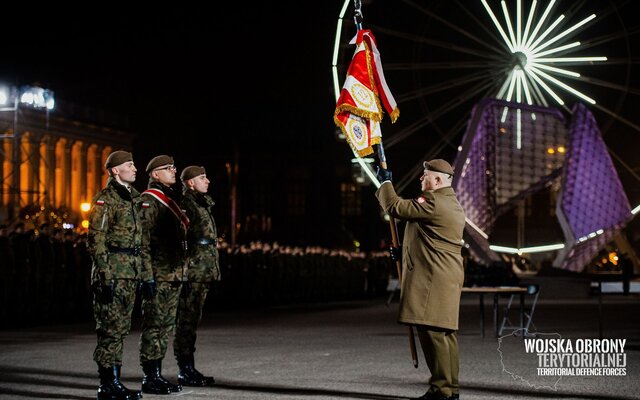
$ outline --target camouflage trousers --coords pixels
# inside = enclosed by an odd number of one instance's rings
[[[123,343],[125,338],[130,331],[132,311],[133,311],[136,293],[137,281],[133,280],[116,280],[114,298],[112,302],[108,304],[104,304],[98,301],[94,297],[93,306],[94,318],[96,322],[97,344],[94,352],[93,359],[98,365],[106,368],[115,364],[122,365]]]
[[[176,357],[188,355],[195,352],[196,331],[202,316],[203,309],[209,289],[210,283],[199,283],[193,282],[190,294],[185,298],[181,298],[178,306],[176,331],[173,344],[174,350],[174,354]]]
[[[175,327],[176,313],[181,287],[181,286],[171,282],[157,282],[157,292],[153,300],[142,300],[142,330],[139,343],[140,351],[140,362],[163,359],[166,353],[169,337],[173,332]]]

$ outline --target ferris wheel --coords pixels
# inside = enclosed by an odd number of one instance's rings
[[[640,92],[633,82],[639,60],[633,57],[632,37],[640,31],[639,24],[626,21],[633,2],[622,0],[601,1],[511,0],[437,0],[426,2],[407,0],[371,0],[362,2],[363,27],[375,33],[382,58],[387,81],[398,103],[402,115],[395,124],[384,127],[384,145],[398,169],[408,171],[396,184],[399,192],[417,179],[422,170],[422,160],[438,157],[451,159],[455,155],[473,107],[484,98],[494,98],[531,105],[559,108],[569,115],[574,103],[584,103],[595,115],[605,138],[640,134],[640,124],[633,106]],[[353,19],[353,1],[345,0],[339,15],[333,63],[333,78],[337,96],[353,53],[353,47],[348,43],[357,31]],[[610,145],[609,152],[635,180],[640,181],[640,177]],[[505,106],[503,119],[510,112]]]

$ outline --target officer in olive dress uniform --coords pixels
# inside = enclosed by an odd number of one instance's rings
[[[143,264],[139,251],[145,244],[140,216],[141,204],[140,193],[130,185],[136,180],[136,170],[131,153],[119,150],[109,154],[105,164],[109,177],[105,188],[93,198],[89,219],[88,238],[87,247],[92,259],[91,281],[94,296],[93,303],[94,318],[96,322],[97,344],[93,357],[98,366],[100,385],[97,392],[97,398],[113,400],[138,399],[142,397],[140,391],[132,391],[123,386],[119,379],[122,364],[123,342],[130,330],[132,313],[134,306],[137,286],[140,280],[146,283],[150,282],[153,278],[150,266]]]
[[[217,281],[221,279],[217,246],[217,232],[213,214],[214,202],[207,193],[210,182],[206,175],[204,167],[196,166],[188,166],[182,172],[180,177],[183,185],[183,196],[181,204],[189,219],[188,240],[188,253],[189,257],[188,280],[191,286],[191,291],[180,299],[178,308],[176,332],[173,346],[179,369],[178,379],[179,383],[185,386],[210,386],[214,384],[214,377],[205,376],[196,369],[194,363],[194,357],[197,327],[201,319],[204,305],[212,281]]]
[[[391,171],[378,169],[378,179],[382,183],[376,194],[383,209],[392,216],[406,220],[402,250],[402,260],[403,270],[398,322],[415,325],[431,376],[428,391],[419,399],[456,399],[460,396],[458,379],[459,363],[457,336],[460,298],[464,279],[463,261],[461,252],[465,215],[451,186],[454,171],[449,163],[441,159],[424,162],[424,173],[420,179],[422,193],[415,199],[402,199],[396,193],[391,182]]]
[[[173,384],[162,376],[162,361],[165,356],[170,335],[174,332],[176,314],[179,296],[186,276],[185,269],[186,232],[189,221],[176,200],[178,194],[173,191],[171,187],[176,181],[176,171],[173,158],[166,155],[160,155],[151,159],[146,168],[149,178],[148,188],[142,194],[143,201],[142,222],[149,235],[149,246],[143,252],[143,259],[151,265],[157,288],[157,296],[142,301],[142,330],[140,338],[140,360],[144,375],[142,383],[142,392],[154,394],[169,394],[173,392],[180,392],[183,387],[179,384]]]

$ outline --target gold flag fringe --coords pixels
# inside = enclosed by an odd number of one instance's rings
[[[350,113],[366,119],[375,120],[373,121],[381,122],[382,118],[382,112],[373,112],[360,109],[348,104],[343,104],[335,108],[334,116],[346,111]]]
[[[396,107],[390,115],[391,122],[394,123],[395,123],[400,114],[400,111],[398,107]]]
[[[358,154],[361,158],[362,157],[369,155],[373,153],[373,149],[372,146],[381,143],[381,138],[379,137],[372,138],[371,145],[359,151],[350,140],[345,127],[335,114],[334,116],[334,124],[340,128],[345,137],[347,142],[354,152]]]

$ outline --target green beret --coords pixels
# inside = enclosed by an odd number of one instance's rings
[[[107,158],[105,164],[105,168],[108,169],[118,166],[126,162],[133,161],[132,153],[126,151],[118,150],[111,153]]]
[[[452,176],[454,175],[454,171],[450,164],[446,161],[442,159],[435,159],[430,161],[426,161],[423,163],[424,169],[428,170],[442,173],[447,174]]]
[[[184,168],[180,176],[181,181],[184,182],[188,180],[204,174],[206,174],[205,169],[204,167],[200,166],[189,166],[185,168]]]
[[[159,155],[150,160],[146,168],[146,173],[150,173],[155,169],[162,166],[172,164],[174,164],[174,159],[171,157],[167,155]]]

